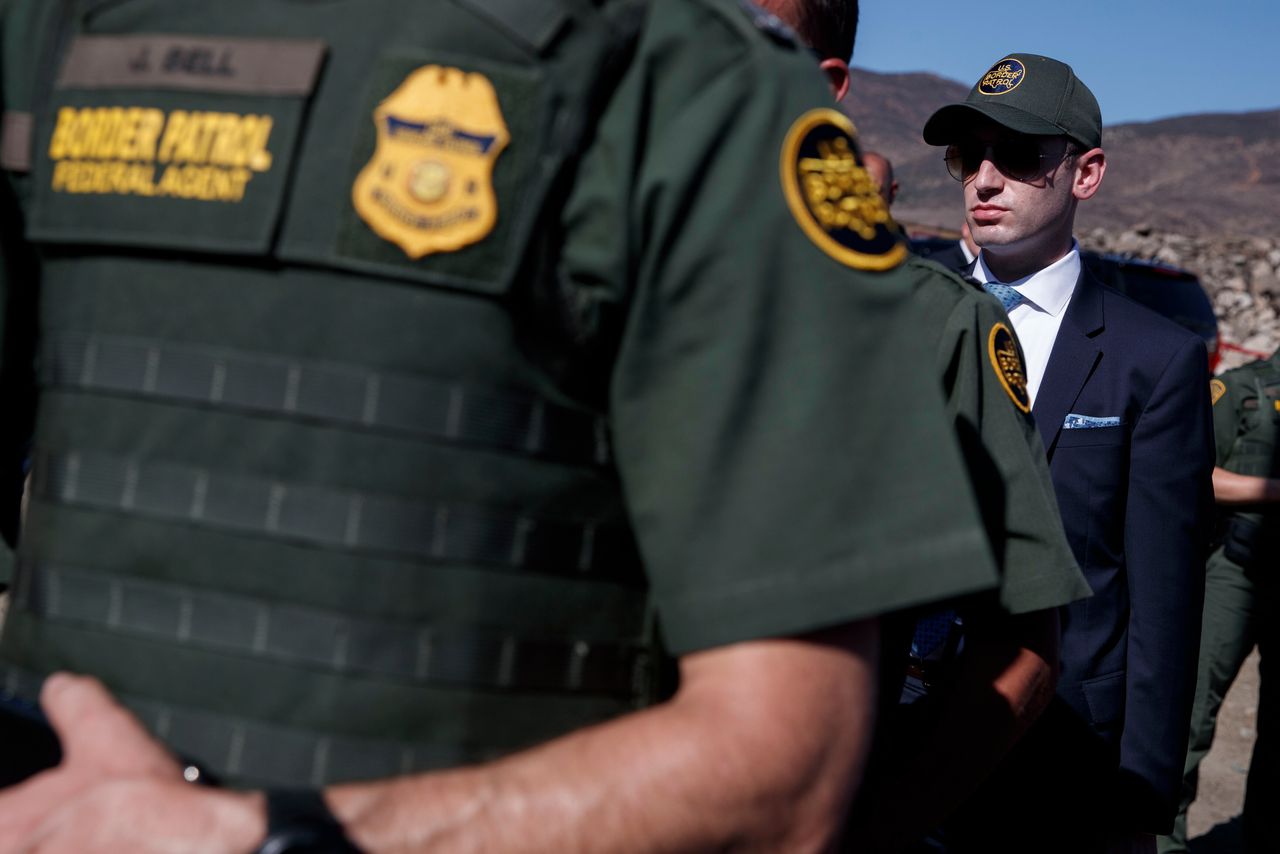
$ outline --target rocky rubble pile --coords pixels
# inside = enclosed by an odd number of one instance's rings
[[[1140,226],[1120,233],[1097,228],[1080,236],[1082,247],[1099,252],[1121,254],[1164,263],[1186,269],[1198,275],[1210,297],[1219,321],[1220,340],[1226,344],[1269,355],[1280,345],[1280,238],[1251,238],[1229,239],[1193,237],[1157,232],[1150,227]],[[1222,349],[1221,370],[1244,363],[1255,358],[1228,347]]]

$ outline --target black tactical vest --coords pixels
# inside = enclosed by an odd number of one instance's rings
[[[1223,468],[1239,474],[1271,478],[1280,477],[1280,365],[1273,359],[1246,368],[1250,375],[1237,381],[1242,387],[1239,416],[1242,429],[1232,446]],[[1252,568],[1267,564],[1273,567],[1280,558],[1280,530],[1274,513],[1236,512],[1229,517],[1224,542],[1224,554],[1242,567]]]
[[[557,214],[591,119],[625,62],[638,4],[555,0],[335,0],[301,3],[277,0],[50,2],[18,2],[4,28],[5,169],[25,237],[8,304],[5,372],[33,373],[39,390],[28,511],[19,543],[14,597],[0,649],[2,688],[30,697],[42,676],[58,668],[97,674],[172,748],[236,782],[311,785],[482,761],[653,702],[658,652],[649,600],[610,459],[603,384],[614,295],[585,295],[556,281]]]

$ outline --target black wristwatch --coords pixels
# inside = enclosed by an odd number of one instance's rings
[[[268,830],[266,837],[254,854],[360,854],[360,850],[348,839],[342,826],[329,810],[320,792],[316,790],[291,789],[287,790],[270,790],[266,794]]]

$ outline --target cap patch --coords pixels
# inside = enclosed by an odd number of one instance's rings
[[[1014,337],[1008,327],[1001,323],[996,323],[991,330],[988,343],[989,357],[993,368],[1002,385],[1016,407],[1024,413],[1030,414],[1031,408],[1027,387],[1027,378]]]
[[[853,124],[846,116],[830,108],[811,110],[796,120],[784,140],[780,160],[781,181],[790,211],[806,235],[824,252],[839,262],[856,269],[880,271],[896,267],[906,258],[907,248],[873,180],[859,160]]]
[[[1007,94],[1017,88],[1025,80],[1026,68],[1022,62],[1013,58],[1006,58],[998,62],[983,76],[978,85],[978,90],[981,94],[991,96]]]
[[[377,147],[369,163],[357,177],[352,190],[352,202],[359,216],[382,238],[399,246],[413,260],[437,252],[452,252],[481,240],[492,231],[499,212],[492,178],[495,161],[511,139],[493,85],[483,74],[429,64],[416,70],[376,108]]]
[[[1210,384],[1212,405],[1214,405],[1225,395],[1227,388],[1224,382],[1216,378],[1211,380]]]

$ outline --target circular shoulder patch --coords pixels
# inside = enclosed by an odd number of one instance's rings
[[[1225,395],[1227,388],[1224,382],[1219,379],[1213,378],[1210,383],[1211,397],[1212,404],[1214,405]]]
[[[1016,407],[1024,413],[1030,414],[1031,406],[1027,388],[1027,377],[1013,334],[1003,323],[996,323],[989,334],[988,347],[989,357],[993,368],[1002,385]]]
[[[784,141],[780,161],[782,187],[791,213],[807,236],[823,251],[838,261],[855,269],[881,271],[896,267],[907,257],[907,248],[873,180],[859,160],[852,121],[834,109],[822,108],[805,113],[793,124]]]
[[[978,90],[981,94],[991,96],[1007,94],[1017,88],[1025,78],[1026,68],[1021,61],[1011,58],[1006,58],[996,63],[981,79],[978,86]]]

